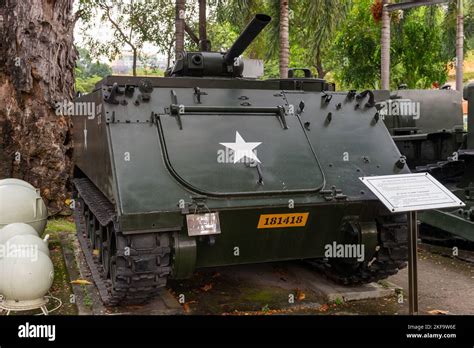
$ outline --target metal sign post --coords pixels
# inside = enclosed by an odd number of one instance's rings
[[[370,190],[385,206],[392,213],[397,213],[406,212],[408,215],[408,267],[409,285],[408,294],[409,314],[418,314],[417,252],[418,225],[417,218],[417,211],[455,207],[462,207],[466,205],[439,182],[430,175],[426,173],[417,173],[415,174],[407,174],[363,177],[359,178]]]
[[[409,228],[408,233],[408,258],[409,296],[409,315],[418,314],[418,308],[417,265],[417,242],[418,234],[417,211],[412,211],[408,213],[408,224]]]

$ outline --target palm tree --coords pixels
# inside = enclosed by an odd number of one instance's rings
[[[289,2],[289,0],[272,1],[254,0],[220,0],[216,3],[221,20],[225,19],[242,28],[257,11],[265,11],[271,15],[273,19],[269,26],[263,51],[266,52],[266,59],[278,57],[281,77],[286,77],[290,60],[289,39],[291,35],[294,45],[307,49],[308,60],[311,66],[316,66],[319,77],[323,78],[326,73],[323,64],[323,60],[339,26],[352,6],[352,0],[335,1],[331,0],[301,0]],[[294,13],[295,21],[289,26],[290,9]]]
[[[323,58],[326,54],[328,49],[334,38],[339,25],[343,22],[352,5],[352,0],[337,1],[331,0],[304,0],[301,4],[299,11],[303,16],[303,26],[301,29],[305,35],[301,38],[307,42],[301,44],[306,44],[313,59],[314,64],[318,73],[318,78],[324,78],[327,72],[324,67]]]
[[[388,11],[385,6],[389,4],[391,0],[383,0],[382,3],[383,6],[382,11],[382,20],[381,43],[381,89],[386,89],[387,91],[390,87],[390,15]]]
[[[464,46],[464,27],[463,4],[463,0],[457,0],[457,22],[456,45],[456,90],[461,91],[463,87],[463,64],[464,58],[463,54]]]
[[[185,24],[185,20],[184,16],[185,12],[185,0],[176,0],[176,7],[175,28],[176,42],[175,49],[176,57],[178,58],[180,53],[184,51],[184,42]]]
[[[288,78],[289,53],[289,0],[280,0],[280,6],[279,10],[280,14],[279,31],[279,58],[280,78]]]

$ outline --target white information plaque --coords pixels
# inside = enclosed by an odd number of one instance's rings
[[[462,207],[466,205],[444,186],[428,173],[416,173],[414,174],[408,174],[360,177],[359,179],[368,187],[391,212],[404,212],[426,210],[455,207]]]

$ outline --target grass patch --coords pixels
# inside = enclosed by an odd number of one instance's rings
[[[64,217],[60,218],[49,218],[47,224],[44,235],[49,234],[49,246],[52,263],[53,261],[55,275],[53,284],[50,290],[51,295],[61,299],[63,303],[62,307],[56,312],[53,314],[66,315],[73,315],[79,313],[73,299],[73,293],[67,268],[64,259],[59,234],[60,232],[75,233],[75,225],[73,219],[70,217]]]
[[[46,228],[45,233],[54,234],[60,232],[65,232],[72,233],[76,230],[74,222],[71,216],[66,218],[52,218],[48,219],[47,225]]]

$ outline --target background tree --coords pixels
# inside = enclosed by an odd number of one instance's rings
[[[48,206],[50,215],[61,212],[65,207],[68,180],[72,169],[71,160],[71,143],[69,131],[69,119],[65,116],[58,116],[55,112],[55,103],[71,100],[74,92],[74,70],[76,54],[73,44],[73,32],[75,19],[72,14],[73,0],[49,1],[32,0],[28,1],[0,1],[0,41],[0,135],[0,178],[13,177],[23,179],[40,188],[42,196]]]
[[[395,88],[401,83],[406,83],[411,88],[430,88],[433,83],[443,84],[447,78],[447,61],[442,53],[443,20],[444,12],[442,6],[432,6],[411,9],[400,12],[393,12],[390,17],[391,23],[391,88]],[[354,4],[346,20],[339,30],[332,48],[332,66],[336,80],[341,84],[341,88],[380,88],[380,46],[381,24],[377,19],[381,17],[374,11],[373,0],[354,0]]]
[[[83,48],[77,47],[78,53],[79,53],[78,58],[76,62],[75,77],[75,86],[76,92],[85,93],[89,93],[93,91],[95,84],[105,77],[112,74],[112,70],[110,66],[106,64],[101,63],[97,60],[93,62],[92,58],[87,50]]]
[[[212,5],[211,15],[208,19],[208,36],[215,50],[228,50],[234,41],[252,19],[256,13],[269,13],[269,4],[276,4],[276,8],[279,8],[279,2],[273,0],[269,2],[264,0],[217,0],[209,4]],[[245,56],[251,58],[261,58],[267,57],[269,46],[274,45],[278,46],[278,31],[275,37],[277,41],[268,41],[268,34],[270,30],[266,29],[259,35],[244,53]],[[271,26],[279,22],[276,14],[271,13],[272,19]],[[218,32],[221,30],[227,30],[224,32]],[[224,37],[228,35],[229,39]]]
[[[176,0],[175,26],[175,36],[176,34],[175,41],[176,39],[175,48],[175,53],[176,55],[183,51],[184,51],[184,44],[185,22],[185,0]]]
[[[135,9],[136,17],[138,21],[137,26],[138,34],[142,37],[144,42],[147,42],[159,48],[157,52],[165,55],[167,60],[166,68],[169,68],[174,58],[176,39],[175,28],[176,22],[175,18],[176,12],[176,7],[174,1],[166,0],[150,0],[142,3]],[[195,7],[190,3],[185,13],[193,15]],[[183,35],[183,47],[186,47],[187,42]]]
[[[372,6],[373,10],[375,7],[374,15],[375,13],[374,19],[381,12],[381,78],[381,89],[390,89],[390,48],[391,42],[390,38],[391,26],[391,18],[390,14],[384,5],[390,4],[390,0],[377,0]]]
[[[279,12],[279,58],[280,74],[280,78],[287,78],[288,76],[289,52],[290,54],[289,43],[289,9],[288,0],[280,0]]]
[[[86,45],[94,57],[105,56],[112,60],[121,53],[125,47],[131,50],[133,59],[132,68],[132,74],[136,77],[137,61],[146,39],[141,35],[140,26],[147,18],[139,17],[144,13],[138,9],[146,3],[142,1],[130,0],[79,0],[80,7],[79,12],[83,22],[82,32],[86,40]],[[96,31],[97,19],[103,24],[108,24],[113,31],[113,35],[107,40],[103,41],[97,38]]]
[[[299,0],[288,2],[288,16],[289,26],[288,30],[289,52],[288,67],[307,67],[312,69],[322,79],[328,71],[324,66],[329,65],[328,54],[337,31],[351,7],[352,0],[339,1],[327,0]],[[231,32],[230,37],[235,38],[255,13],[261,12],[271,14],[272,20],[269,26],[257,39],[245,53],[249,57],[265,59],[265,77],[280,77],[279,61],[280,57],[280,5],[281,1],[269,0],[228,0],[226,1],[218,1],[215,7],[216,11],[213,15],[210,22],[210,37],[214,47],[222,47],[222,42],[226,40],[217,28],[225,32]],[[226,42],[226,48],[230,44]]]
[[[352,5],[352,0],[339,1],[327,0],[303,0],[299,6],[295,8],[296,12],[302,15],[303,21],[299,21],[295,20],[295,31],[300,34],[295,38],[298,46],[304,48],[305,61],[307,66],[316,68],[318,78],[325,78],[327,72],[325,66],[327,62],[328,53],[334,41],[335,36],[339,27],[344,23],[346,16]],[[300,18],[298,16],[293,17]]]

